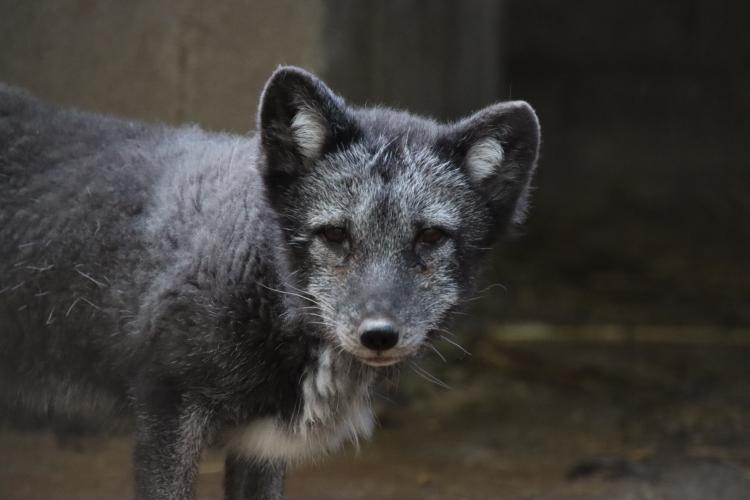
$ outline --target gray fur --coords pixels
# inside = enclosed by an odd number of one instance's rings
[[[194,127],[154,126],[55,108],[14,89],[0,86],[0,414],[11,420],[51,422],[84,420],[88,425],[110,425],[134,413],[136,426],[136,493],[139,498],[192,498],[201,449],[211,444],[230,442],[226,484],[228,498],[280,498],[286,462],[336,448],[343,440],[368,436],[371,428],[369,393],[380,366],[415,355],[471,288],[477,260],[495,238],[522,217],[538,151],[540,129],[532,110],[526,103],[497,104],[458,123],[445,125],[386,108],[351,108],[313,76],[297,68],[280,68],[269,81],[260,104],[258,134],[250,137],[205,132]],[[362,324],[394,326],[399,343],[384,352],[364,347],[358,337]],[[337,243],[328,237],[331,228],[342,228],[345,239]],[[471,147],[491,138],[494,149]]]

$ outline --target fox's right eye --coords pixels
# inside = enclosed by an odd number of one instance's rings
[[[336,244],[340,244],[345,242],[347,238],[347,234],[344,228],[338,227],[334,227],[330,226],[323,229],[320,233],[326,241]]]

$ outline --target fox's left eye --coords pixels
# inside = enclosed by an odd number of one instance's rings
[[[325,240],[331,243],[340,244],[344,242],[347,238],[347,234],[344,228],[338,227],[330,226],[332,227],[327,227],[322,230],[321,233]]]
[[[438,243],[447,238],[447,234],[440,229],[436,228],[426,228],[420,232],[417,238],[418,242],[429,245],[434,245]]]

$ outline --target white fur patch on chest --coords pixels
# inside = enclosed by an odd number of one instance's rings
[[[263,418],[252,422],[234,433],[229,445],[234,451],[255,459],[280,460],[295,462],[309,460],[338,448],[348,441],[357,443],[360,438],[368,438],[372,433],[374,421],[369,392],[374,379],[374,373],[370,370],[352,369],[351,364],[357,362],[342,358],[329,345],[320,350],[317,361],[308,368],[301,381],[302,399],[300,409],[291,424],[274,417]]]

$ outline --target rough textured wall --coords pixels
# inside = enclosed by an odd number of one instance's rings
[[[142,119],[175,123],[196,122],[208,128],[241,131],[252,129],[260,89],[271,71],[280,63],[301,65],[314,70],[324,69],[321,45],[322,0],[300,2],[289,0],[233,0],[217,2],[152,0],[43,0],[31,2],[20,0],[0,0],[0,80],[28,88],[41,97],[82,108]]]

